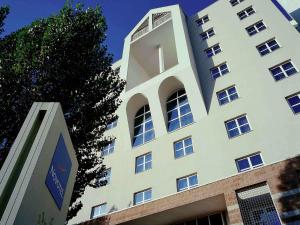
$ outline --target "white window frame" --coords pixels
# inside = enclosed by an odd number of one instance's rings
[[[252,127],[249,121],[247,114],[242,114],[244,115],[241,115],[232,119],[225,121],[225,124],[228,136],[231,139],[237,137],[250,132],[252,131]],[[229,130],[227,124],[228,123],[232,121],[236,121],[235,122],[237,126],[238,127],[233,128]],[[240,126],[238,122],[238,119],[244,117],[246,117],[247,121],[247,123]],[[230,137],[229,132],[230,131],[235,129],[238,129],[239,134],[233,137]],[[247,132],[243,133],[242,134],[241,127],[246,126],[247,124],[250,128],[251,129]]]
[[[255,168],[263,166],[265,164],[262,156],[261,152],[257,152],[247,156],[239,158],[235,160],[238,171],[239,172],[243,172],[255,169]],[[257,156],[255,155],[260,155],[260,157],[262,161],[262,163],[257,165],[253,166],[251,161],[250,158],[254,156]],[[244,160],[247,159],[249,166],[250,167],[242,170],[240,170],[238,163],[238,161]]]
[[[221,53],[222,51],[222,50],[219,43],[217,44],[216,44],[211,47],[204,50],[204,51],[209,59],[210,57],[211,59],[211,57],[216,55],[217,54]],[[208,52],[206,51],[208,51],[211,50],[212,51],[212,55],[210,56],[208,56]],[[217,47],[219,47],[220,51],[218,52],[216,52],[215,47],[219,46]]]
[[[220,106],[225,105],[233,101],[237,100],[240,96],[235,85],[231,85],[233,86],[230,86],[222,90],[221,90],[216,93],[217,95],[218,101]],[[234,87],[236,91],[235,93],[237,94],[238,98],[233,100],[230,99],[230,95],[231,96],[235,94],[229,94],[228,90],[232,88]],[[227,93],[226,94],[226,96],[222,98],[219,98],[219,94],[223,92]],[[227,98],[229,101],[227,103],[221,104],[221,100]]]
[[[176,181],[177,188],[177,192],[179,192],[191,189],[195,187],[199,186],[199,182],[197,173],[195,173],[182,177],[178,178]],[[187,187],[183,189],[179,190],[179,181],[181,180],[187,180]],[[197,184],[193,185],[190,185],[189,182],[189,178],[195,176],[197,177]]]
[[[115,140],[112,141],[112,142],[103,147],[101,155],[102,157],[112,154],[114,152],[115,144]]]
[[[187,137],[183,139],[176,141],[173,143],[174,155],[175,159],[177,159],[191,154],[194,153],[193,143],[192,136],[188,136],[190,137]],[[175,144],[179,142],[182,142],[182,145],[183,147],[177,150],[175,148]],[[179,150],[183,150],[183,154],[184,153],[182,156],[176,157],[176,152],[181,151]],[[186,146],[184,142],[184,141],[188,139],[191,139],[191,144]],[[186,149],[187,148],[189,147],[192,147],[193,151],[191,153],[187,154]]]
[[[229,66],[228,66],[227,62],[223,62],[225,63],[220,64],[219,65],[212,68],[210,70],[211,75],[214,80],[216,80],[216,79],[225,75],[230,72]],[[225,65],[226,63],[226,65],[228,72],[223,74],[223,71],[225,71],[225,69],[221,70],[221,66],[224,65]],[[215,70],[213,69],[218,69],[218,73],[214,73],[213,75],[212,70]],[[215,78],[215,77],[213,76],[217,74],[221,74],[219,76]]]
[[[257,22],[256,23],[245,28],[249,36],[252,36],[258,33],[259,33],[267,28],[267,27],[263,20],[261,20]],[[256,25],[260,24],[261,22],[265,28],[263,30],[259,30],[259,27]],[[253,33],[249,33],[248,29],[253,27],[254,28],[256,32],[255,33],[251,32]]]
[[[111,177],[111,168],[108,168],[105,170],[106,174],[104,177],[102,177],[99,179],[98,180],[99,183],[103,181],[107,181],[106,185],[108,185],[110,183]]]
[[[152,152],[149,152],[147,153],[136,157],[135,162],[135,172],[136,174],[144,172],[148,170],[152,169]],[[143,162],[139,164],[137,163],[138,159],[139,158],[143,158]],[[151,160],[146,161],[146,157],[147,155],[151,155]],[[146,167],[146,163],[149,163],[150,161],[151,167],[147,169]],[[142,166],[143,170],[139,171],[137,171],[138,166]]]
[[[294,107],[300,105],[300,103],[296,103],[295,105],[291,105],[289,101],[287,100],[293,97],[298,96],[299,99],[300,97],[300,92],[293,94],[287,97],[286,98],[287,102],[289,105],[294,114],[300,114],[298,113],[300,112],[296,113],[293,108]]]
[[[269,71],[270,71],[272,76],[275,80],[275,81],[279,81],[283,79],[285,78],[280,79],[280,80],[276,80],[274,75],[273,76],[272,70],[274,70],[274,69],[279,67],[281,71],[280,75],[282,73],[286,79],[287,78],[291,76],[291,75],[289,76],[284,69],[283,66],[284,65],[290,62],[293,66],[294,70],[295,69],[298,73],[299,71],[295,65],[291,60],[287,60],[287,61],[281,63],[277,65],[270,68],[269,67]],[[277,77],[280,74],[276,74]],[[291,68],[290,70],[292,70]]]
[[[256,12],[256,11],[253,6],[250,6],[241,11],[237,13],[238,16],[240,20],[243,20],[247,18],[251,15],[255,14]],[[247,11],[248,9],[252,9],[253,11],[253,13],[249,14]],[[241,14],[244,13],[245,15],[245,17],[241,17],[240,14]]]
[[[273,52],[279,49],[280,47],[281,49],[281,46],[276,39],[277,38],[273,38],[261,44],[256,47],[261,56],[264,56]],[[260,50],[259,51],[259,47],[261,47],[262,46],[266,46],[266,47],[268,51],[269,52],[263,55],[262,54]],[[278,44],[278,48],[274,50],[271,49],[271,47],[275,46],[275,44],[273,45],[268,44],[272,41],[275,41],[276,43],[277,46]]]
[[[109,130],[115,128],[117,125],[118,119],[117,119],[113,121],[107,125],[106,130]]]
[[[239,4],[245,0],[229,0],[229,1],[233,7]],[[232,2],[236,1],[235,2],[235,3]]]
[[[150,188],[134,193],[133,195],[133,199],[134,205],[138,205],[143,204],[147,202],[152,201],[152,188]],[[142,201],[137,203],[135,200],[135,196],[138,194],[141,194],[142,192],[143,199]],[[151,191],[151,198],[149,199],[145,199],[145,194],[147,191]]]
[[[215,32],[213,28],[211,28],[206,31],[201,33],[200,35],[203,41],[204,41],[210,38],[215,35]],[[214,32],[210,35],[210,31]],[[205,34],[205,37],[202,36]]]
[[[91,214],[91,219],[94,219],[102,216],[106,214],[107,214],[107,203],[103,203],[99,205],[97,205],[92,207]],[[96,215],[95,215],[94,211],[95,213],[95,209],[100,209],[99,213]],[[103,206],[105,206],[104,211],[105,212],[101,212],[101,210]]]
[[[209,16],[207,15],[204,16],[196,20],[197,25],[200,26],[208,22],[209,20],[210,22]]]

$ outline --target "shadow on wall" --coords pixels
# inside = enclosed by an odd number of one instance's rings
[[[298,221],[297,225],[298,224],[299,224],[300,219],[300,215],[293,214],[296,212],[300,210],[300,155],[295,158],[291,159],[290,159],[281,172],[279,176],[280,182],[279,188],[280,192],[284,192],[291,191],[287,194],[279,199],[279,203],[281,208],[282,213],[283,211],[282,218],[283,222],[288,223]]]

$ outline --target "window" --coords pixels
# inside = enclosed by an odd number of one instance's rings
[[[213,28],[209,29],[209,30],[202,33],[200,35],[203,41],[204,40],[205,40],[215,35]]]
[[[242,20],[255,13],[255,11],[252,6],[251,6],[247,8],[238,13],[237,14],[240,19],[241,20]]]
[[[109,130],[117,126],[117,122],[118,120],[117,119],[108,124],[106,130]]]
[[[152,168],[152,156],[151,152],[137,157],[136,156],[136,160],[135,173],[139,173],[150,169]]]
[[[105,175],[99,179],[98,179],[97,183],[100,184],[102,182],[106,181],[106,185],[110,183],[111,177],[111,168],[109,168],[105,170]]]
[[[107,204],[106,203],[96,206],[92,207],[91,215],[91,219],[93,219],[100,216],[105,215],[107,212]]]
[[[245,0],[230,0],[231,5],[234,6],[235,6],[244,1]]]
[[[246,115],[242,115],[244,116],[241,116],[231,120],[225,122],[227,131],[228,133],[229,138],[232,138],[248,132],[251,131],[251,128]]]
[[[197,20],[196,21],[197,25],[200,26],[209,21],[209,19],[208,15],[205,16]]]
[[[113,153],[115,145],[115,140],[112,141],[112,142],[104,147],[103,146],[102,152],[102,156],[106,156],[112,153]]]
[[[210,70],[211,75],[213,79],[215,79],[228,73],[229,71],[228,67],[226,63],[224,63],[220,65],[212,68]]]
[[[152,140],[155,136],[153,124],[149,105],[148,104],[144,106],[136,113],[134,125],[134,131],[133,146],[135,147],[145,143]]]
[[[177,179],[177,188],[178,192],[181,191],[189,189],[198,185],[198,183],[197,174],[192,174],[194,175],[191,175]]]
[[[134,205],[136,205],[141,204],[146,202],[151,201],[152,197],[152,190],[151,188],[140,192],[135,193],[134,196]]]
[[[263,30],[267,29],[266,28],[265,23],[264,25],[263,21],[260,21],[246,28],[247,31],[250,36],[252,36],[262,31]]]
[[[209,58],[221,52],[221,48],[220,48],[219,44],[218,44],[214,45],[215,46],[209,48],[205,50],[205,54],[206,53],[208,58]]]
[[[187,125],[192,123],[193,121],[193,116],[191,110],[185,90],[186,89],[182,89],[178,91],[177,91],[168,98],[167,103],[167,108],[168,126],[168,130],[169,132],[177,129],[181,127],[187,126]]]
[[[286,98],[291,108],[295,114],[299,113],[300,111],[300,94],[298,93]]]
[[[218,100],[220,105],[223,105],[232,101],[236,99],[238,99],[238,97],[239,97],[235,86],[232,86],[224,90],[217,92],[217,94]]]
[[[276,40],[275,39],[271,39],[273,40],[270,40],[256,47],[259,52],[261,56],[263,56],[272,52],[279,48],[280,48],[280,47]]]
[[[269,69],[273,77],[276,81],[278,81],[282,79],[286,78],[298,72],[291,61],[287,61],[283,63],[280,63],[282,64],[276,66]]]
[[[115,75],[119,75],[120,73],[120,67],[118,67],[114,70],[115,74]]]
[[[238,171],[241,172],[245,171],[250,170],[263,165],[263,161],[260,153],[258,153],[245,157],[241,158],[236,160],[236,163]]]
[[[178,141],[174,143],[174,152],[175,158],[179,158],[190,154],[194,152],[193,151],[192,139],[193,138],[189,137],[182,140]]]
[[[226,222],[225,213],[216,213],[218,214],[214,214],[207,216],[203,217],[203,216],[196,218],[187,220],[187,221],[176,223],[176,225],[226,225]],[[175,225],[174,222],[173,224]]]

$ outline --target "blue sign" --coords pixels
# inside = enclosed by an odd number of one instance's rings
[[[54,154],[48,172],[45,183],[55,202],[58,208],[61,209],[67,184],[71,169],[72,165],[71,159],[70,158],[62,135],[60,135]]]

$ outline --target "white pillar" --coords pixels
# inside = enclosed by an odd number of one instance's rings
[[[159,44],[158,49],[159,65],[159,72],[161,73],[165,71],[164,57],[163,50],[162,46],[160,45]]]

